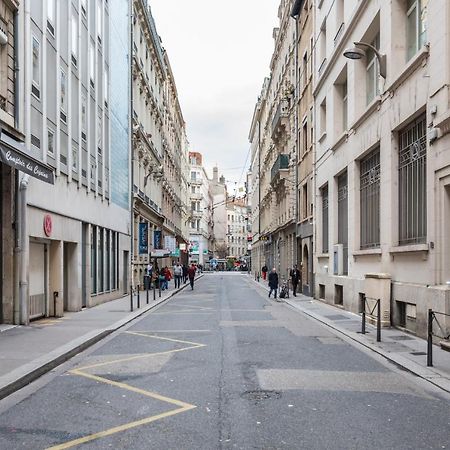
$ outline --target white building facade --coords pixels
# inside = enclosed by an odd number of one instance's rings
[[[450,3],[444,0],[344,1],[325,0],[316,4],[315,106],[316,116],[316,219],[315,238],[316,295],[326,301],[356,312],[361,311],[365,302],[381,299],[383,323],[402,327],[420,335],[426,335],[427,309],[450,313],[450,293],[447,283],[450,279],[449,234],[447,225],[450,208],[449,105],[450,64],[449,37]],[[345,59],[343,51],[355,42],[362,42],[363,57],[357,60]],[[380,52],[380,59],[372,49],[363,44],[369,44]]]

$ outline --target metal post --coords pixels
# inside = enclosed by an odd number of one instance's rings
[[[159,293],[159,297],[161,297],[161,280],[159,280],[158,283]]]
[[[149,304],[149,283],[148,281],[146,288],[147,286],[146,293],[146,303]]]
[[[130,311],[133,312],[133,287],[134,286],[130,285]]]
[[[362,319],[361,330],[361,334],[366,334],[366,317],[365,302],[365,298],[363,304]]]
[[[377,342],[381,342],[381,302],[379,298],[377,301]]]
[[[427,367],[432,367],[433,365],[433,356],[432,351],[433,351],[432,347],[433,343],[432,339],[433,335],[432,328],[433,317],[433,313],[432,309],[428,309],[428,323],[427,344]]]
[[[140,285],[138,285],[137,288],[137,307],[139,310],[140,306]]]
[[[153,290],[153,301],[156,301],[156,280],[155,283]]]

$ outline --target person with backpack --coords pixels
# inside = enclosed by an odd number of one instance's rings
[[[269,292],[269,299],[271,296],[272,292],[274,292],[274,298],[277,299],[277,295],[278,289],[279,279],[277,271],[276,273],[276,268],[273,268],[268,277],[268,282],[270,291]]]

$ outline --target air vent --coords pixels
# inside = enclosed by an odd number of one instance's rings
[[[36,147],[40,149],[40,139],[37,137],[33,135],[31,135],[31,144]]]

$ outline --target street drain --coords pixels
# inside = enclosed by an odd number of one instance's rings
[[[280,399],[281,397],[281,392],[277,391],[269,390],[256,390],[252,391],[247,391],[241,394],[241,397],[252,401],[259,402],[265,400]]]

